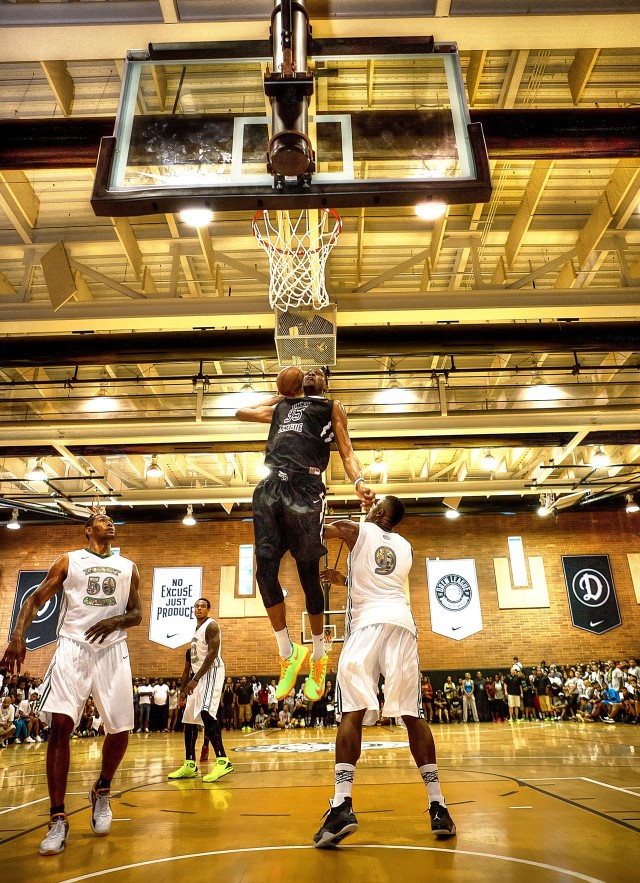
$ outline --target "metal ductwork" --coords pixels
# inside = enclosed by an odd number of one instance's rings
[[[569,159],[637,157],[640,153],[640,108],[616,108],[588,109],[469,110],[472,123],[481,123],[490,159]],[[0,120],[0,170],[95,167],[101,138],[113,135],[115,121],[113,117],[34,120],[30,119]]]
[[[634,352],[640,348],[640,336],[636,322],[559,322],[555,323],[525,324],[445,325],[366,327],[343,327],[338,329],[338,358],[365,357],[376,353],[389,357],[405,355],[445,355],[514,352]],[[93,334],[38,337],[36,346],[33,337],[8,337],[3,340],[0,361],[2,367],[123,364],[143,361],[160,363],[219,359],[242,360],[276,357],[272,329],[252,330]]]

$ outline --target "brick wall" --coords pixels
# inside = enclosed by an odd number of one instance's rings
[[[544,660],[557,662],[640,654],[640,607],[636,601],[626,554],[639,551],[640,517],[621,513],[564,513],[557,520],[526,516],[466,516],[454,522],[438,517],[406,517],[401,530],[414,547],[414,564],[410,580],[412,607],[420,633],[421,668],[431,671],[484,668],[491,669],[508,664],[514,654],[526,665]],[[221,565],[238,565],[238,544],[253,542],[252,523],[228,520],[187,528],[180,525],[118,525],[117,542],[123,553],[139,565],[144,616],[142,625],[130,632],[129,644],[134,673],[150,675],[179,675],[184,653],[163,648],[148,641],[148,615],[154,566],[203,566],[203,594],[211,600],[213,616],[217,615]],[[427,557],[454,558],[475,558],[481,597],[484,631],[459,642],[431,634],[425,563]],[[622,617],[622,626],[598,637],[572,627],[561,563],[562,554],[609,554]],[[25,526],[18,532],[0,531],[0,637],[3,645],[8,633],[18,570],[47,569],[58,554],[84,545],[82,528],[75,525]],[[508,556],[507,536],[522,535],[526,555],[543,557],[551,608],[529,610],[499,610],[492,558]],[[275,645],[266,618],[221,620],[223,652],[228,672],[233,675],[245,673],[275,674]],[[290,590],[287,604],[292,635],[299,634],[303,605],[295,565],[288,555],[281,569],[281,584]],[[33,674],[43,674],[54,647],[27,653],[26,668]],[[332,589],[331,608],[344,606],[344,590]],[[333,567],[340,544],[331,541],[328,561]],[[345,549],[337,566],[345,570]]]

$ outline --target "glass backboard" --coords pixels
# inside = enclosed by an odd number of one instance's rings
[[[430,199],[452,203],[485,201],[491,193],[488,161],[480,124],[470,122],[456,44],[434,43],[432,39],[375,39],[311,41],[308,60],[315,84],[309,107],[309,136],[315,152],[316,167],[310,184],[287,178],[277,185],[265,166],[272,114],[264,89],[264,75],[272,62],[267,43],[151,45],[148,51],[129,51],[114,135],[102,141],[92,205],[98,215],[148,214],[200,205],[219,210],[242,210],[401,205],[411,205]]]

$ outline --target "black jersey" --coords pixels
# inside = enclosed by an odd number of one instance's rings
[[[284,398],[274,408],[266,450],[265,463],[270,468],[321,475],[328,465],[330,454],[330,445],[334,438],[331,422],[333,402],[323,397],[313,396],[307,396],[299,398]]]

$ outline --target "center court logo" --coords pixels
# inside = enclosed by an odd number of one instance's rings
[[[335,751],[335,742],[300,742],[291,744],[284,743],[242,746],[232,749],[237,752],[290,754],[305,753],[326,753]],[[408,747],[409,743],[405,741],[377,741],[373,742],[362,742],[362,751],[398,749]]]
[[[591,568],[587,568],[579,571],[574,576],[571,584],[572,592],[579,602],[588,607],[595,608],[603,605],[609,600],[611,589],[608,581],[603,574],[596,570]]]
[[[465,578],[458,574],[453,573],[441,577],[436,584],[435,589],[436,599],[443,608],[449,611],[460,611],[467,607],[471,601],[472,595],[472,591],[471,586]]]

